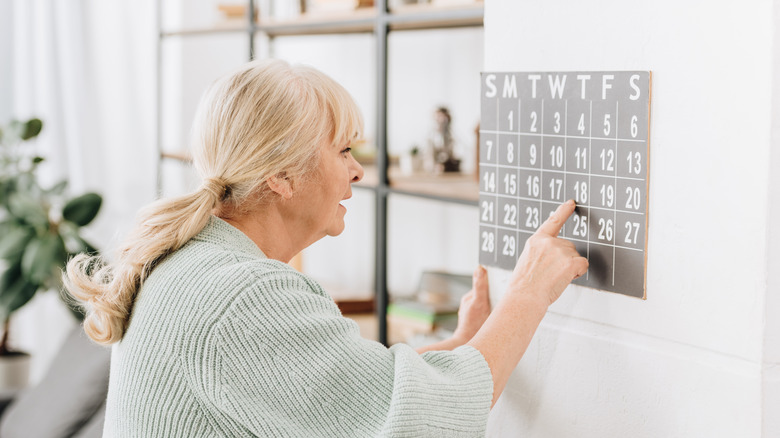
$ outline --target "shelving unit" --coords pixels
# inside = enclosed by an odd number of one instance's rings
[[[157,78],[158,88],[157,144],[159,153],[157,187],[159,194],[162,190],[163,164],[165,160],[188,161],[187,152],[172,152],[163,143],[161,114],[163,105],[161,96],[162,72],[162,46],[165,39],[173,37],[185,38],[197,35],[226,34],[245,34],[249,41],[248,61],[255,57],[255,37],[262,34],[269,39],[272,48],[274,38],[286,36],[369,33],[375,36],[376,98],[376,114],[375,135],[376,157],[374,165],[366,166],[366,178],[354,188],[373,192],[375,201],[375,275],[374,288],[379,341],[387,344],[387,329],[386,310],[388,302],[387,269],[388,196],[392,194],[406,195],[448,203],[477,206],[478,183],[473,175],[443,175],[439,177],[416,175],[404,176],[394,167],[389,166],[387,138],[388,46],[388,35],[391,31],[408,30],[440,29],[458,27],[481,27],[483,22],[483,7],[481,2],[454,7],[437,7],[426,4],[406,6],[389,11],[386,0],[375,0],[375,6],[339,14],[303,15],[295,19],[281,20],[261,19],[255,22],[255,5],[253,0],[248,1],[248,17],[244,23],[232,23],[210,27],[183,29],[162,29],[162,0],[158,0],[158,26],[160,30],[157,56],[158,64]]]

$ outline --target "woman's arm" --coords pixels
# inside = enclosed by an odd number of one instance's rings
[[[505,386],[510,375],[524,354],[549,305],[555,301],[572,280],[584,274],[589,266],[587,260],[579,255],[571,242],[557,237],[561,227],[574,210],[576,204],[572,201],[568,201],[560,206],[556,211],[527,242],[510,279],[509,286],[503,298],[473,338],[467,343],[480,351],[487,362],[492,374],[494,384],[493,405],[497,400]]]

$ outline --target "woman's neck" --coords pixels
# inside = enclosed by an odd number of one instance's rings
[[[298,231],[291,223],[287,222],[273,205],[268,205],[258,211],[254,211],[243,215],[218,216],[248,236],[268,258],[288,263],[292,258],[311,243],[300,242],[300,235],[305,234]]]

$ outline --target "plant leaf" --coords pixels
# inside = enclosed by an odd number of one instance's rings
[[[41,120],[36,118],[34,118],[27,121],[24,125],[24,127],[20,137],[24,141],[28,140],[39,135],[42,129],[43,124]]]
[[[22,277],[9,287],[0,291],[0,316],[7,318],[10,314],[24,305],[31,300],[39,288],[39,285]]]
[[[68,256],[62,238],[57,234],[47,233],[41,237],[33,240],[28,244],[22,258],[22,272],[25,278],[38,285],[43,285],[49,282],[54,282],[58,281]]]
[[[34,295],[38,289],[38,285],[30,282],[23,277],[20,264],[21,263],[17,262],[7,266],[0,276],[0,317],[3,321],[14,311],[28,302]]]
[[[0,258],[5,259],[19,259],[24,252],[27,245],[30,241],[34,234],[34,231],[28,228],[16,226],[17,227],[9,226],[0,238]]]
[[[80,226],[84,226],[90,223],[96,216],[102,204],[102,197],[95,193],[88,193],[72,199],[65,205],[62,212],[63,218]]]
[[[2,273],[0,273],[0,295],[1,295],[14,284],[22,277],[21,266],[21,262],[17,261],[6,266]]]
[[[58,183],[50,188],[51,189],[46,190],[46,193],[53,196],[59,196],[63,194],[68,184],[68,180],[63,180]]]
[[[47,228],[48,226],[48,215],[43,206],[32,197],[18,192],[9,195],[8,205],[9,211],[12,215],[25,222]]]

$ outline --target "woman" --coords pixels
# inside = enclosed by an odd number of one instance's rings
[[[105,426],[106,436],[128,437],[271,436],[311,437],[438,436],[483,436],[490,407],[495,403],[546,310],[572,279],[586,271],[587,263],[569,242],[554,237],[575,206],[564,203],[530,240],[519,261],[505,296],[489,317],[485,271],[477,270],[475,289],[465,298],[456,336],[419,354],[404,344],[388,348],[360,337],[356,324],[341,316],[337,307],[317,283],[285,264],[298,252],[322,237],[343,232],[345,208],[339,202],[351,196],[351,184],[362,179],[363,170],[350,154],[350,145],[362,135],[362,119],[354,102],[343,88],[318,71],[277,61],[252,62],[214,84],[202,99],[193,130],[194,164],[204,183],[196,192],[179,198],[159,201],[142,211],[135,229],[110,264],[82,255],[68,263],[66,287],[88,310],[84,328],[93,341],[114,345]]]

